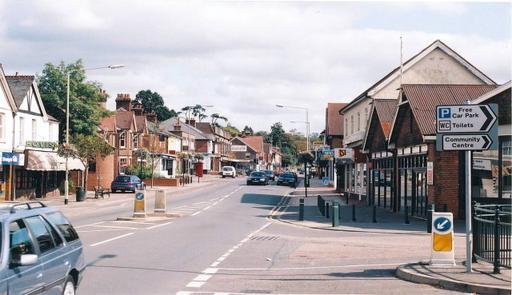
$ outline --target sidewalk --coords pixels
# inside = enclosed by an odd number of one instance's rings
[[[426,220],[410,217],[410,224],[405,224],[404,214],[394,213],[388,209],[376,208],[376,223],[373,222],[373,208],[356,199],[350,199],[348,205],[346,198],[336,193],[334,189],[323,186],[320,181],[311,181],[312,188],[308,188],[308,198],[304,197],[304,188],[298,188],[288,196],[288,204],[280,214],[274,217],[282,222],[311,229],[335,231],[355,232],[372,234],[389,235],[398,241],[412,235],[422,238],[427,245],[431,234],[426,232]],[[467,292],[475,292],[481,294],[511,294],[511,273],[509,269],[502,268],[501,274],[492,274],[492,265],[485,263],[474,263],[474,272],[470,274],[465,272],[465,268],[462,264],[462,257],[456,257],[458,263],[456,267],[441,268],[421,263],[403,265],[397,268],[396,273],[397,277],[406,280],[452,290]],[[332,216],[328,218],[321,214],[317,206],[317,198],[318,194],[331,205],[335,201],[341,205],[341,211],[340,225],[332,228]],[[464,254],[464,223],[456,220],[455,224],[456,238],[456,252]],[[304,201],[304,221],[298,221],[299,201],[303,197]],[[353,218],[353,209],[351,205],[355,205],[355,222]]]

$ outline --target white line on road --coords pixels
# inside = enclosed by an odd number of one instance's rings
[[[131,227],[118,226],[102,225],[96,225],[93,227],[106,228],[120,229],[131,230],[136,230],[139,228]]]
[[[193,281],[189,283],[186,286],[186,287],[191,288],[199,288],[205,284],[205,282],[199,282]]]
[[[126,234],[125,234],[109,239],[96,243],[89,245],[92,247],[93,247],[103,244],[119,239],[129,236],[135,233],[128,233]]]
[[[218,268],[209,268],[205,269],[202,273],[209,274],[213,274],[217,272],[218,270]]]
[[[106,222],[104,221],[99,221],[101,222],[97,222],[89,224],[87,224],[73,227],[76,229],[84,227],[92,226]]]
[[[201,213],[203,211],[198,211],[192,214],[191,215],[191,216],[195,216]]]
[[[146,228],[149,230],[160,227],[174,223],[172,222],[166,222],[168,223],[159,224]]]
[[[197,278],[194,278],[194,281],[200,281],[205,282],[212,277],[212,275],[202,274],[195,277]]]
[[[121,220],[116,220],[112,222],[119,223],[125,223],[140,224],[153,225],[156,223],[145,222],[137,221]]]

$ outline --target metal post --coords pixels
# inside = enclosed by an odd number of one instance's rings
[[[376,214],[376,207],[377,206],[373,205],[372,210],[372,221],[373,223],[377,223]]]
[[[499,207],[500,206],[496,205],[495,213],[494,228],[494,259],[493,263],[494,267],[493,273],[495,274],[499,274],[500,272],[500,222],[499,211]]]
[[[407,203],[407,200],[405,200],[405,206],[404,204],[405,214],[405,224],[410,224],[409,216],[409,212],[408,212],[409,207]]]
[[[309,182],[308,175],[307,162],[305,162],[304,165],[304,173],[305,177],[304,180],[305,196],[307,199],[307,189]]]
[[[472,217],[471,210],[471,157],[471,151],[465,151],[465,165],[466,175],[465,180],[466,188],[465,192],[466,194],[465,199],[466,231],[466,270],[468,273],[472,272],[472,225],[471,221]]]
[[[329,204],[327,201],[325,208],[325,217],[328,218],[330,217],[330,211]]]
[[[304,219],[304,200],[302,197],[299,201],[299,221],[303,221]]]
[[[435,212],[435,204],[431,204],[427,214],[427,233],[432,233],[432,222],[433,212]]]
[[[356,211],[355,204],[353,204],[352,207],[352,221],[355,222],[356,222]]]
[[[69,111],[70,89],[70,74],[68,71],[67,76],[67,80],[66,101],[66,132],[65,136],[66,148],[69,148]],[[64,191],[65,195],[64,204],[66,205],[68,204],[69,186],[69,175],[68,158],[68,154],[66,151],[65,162],[65,184]]]
[[[333,202],[332,209],[332,226],[335,227],[339,225],[339,204],[337,202]]]

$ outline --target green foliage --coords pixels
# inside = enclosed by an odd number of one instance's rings
[[[133,164],[126,168],[126,174],[131,175],[135,175],[142,179],[152,178],[152,167],[149,165],[143,166],[141,170],[141,168],[139,164]]]
[[[145,111],[149,113],[153,112],[156,114],[158,121],[164,121],[172,117],[177,116],[177,113],[173,110],[164,105],[164,101],[161,95],[148,89],[149,90],[142,90],[137,93],[135,99],[143,105]]]
[[[240,135],[241,134],[240,130],[228,123],[226,127],[224,127],[224,130],[228,132],[231,136],[232,137],[236,137]]]
[[[298,162],[301,163],[312,163],[314,160],[314,156],[309,152],[300,152],[298,156]]]
[[[78,158],[82,159],[85,165],[89,162],[95,160],[97,156],[104,157],[109,155],[113,153],[115,149],[113,147],[100,137],[96,135],[87,135],[77,134],[73,139],[73,145],[76,150],[76,154]]]
[[[81,59],[68,65],[62,62],[58,65],[54,65],[50,63],[45,64],[42,73],[37,77],[39,90],[47,113],[54,117],[61,123],[60,125],[61,143],[64,139],[65,134],[66,110],[67,74],[70,73],[70,100],[69,104],[70,114],[70,135],[78,134],[91,135],[96,131],[97,126],[102,118],[108,115],[108,111],[101,107],[98,103],[106,101],[107,95],[101,91],[101,84],[97,82],[86,81],[86,75]]]
[[[243,134],[241,135],[253,135],[254,133],[253,129],[250,127],[246,125],[245,127],[244,125],[244,127],[241,133]]]
[[[222,120],[226,122],[229,120],[225,117],[217,113],[214,113],[210,116],[212,120],[212,125],[214,125],[220,127],[220,126],[217,122],[218,120]]]

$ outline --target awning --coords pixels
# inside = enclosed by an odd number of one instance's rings
[[[29,150],[27,152],[28,156],[27,161],[26,170],[39,171],[65,171],[66,167],[65,164],[67,160],[63,157],[59,156],[56,152],[38,151]],[[68,170],[85,170],[83,163],[77,158],[68,158]]]

